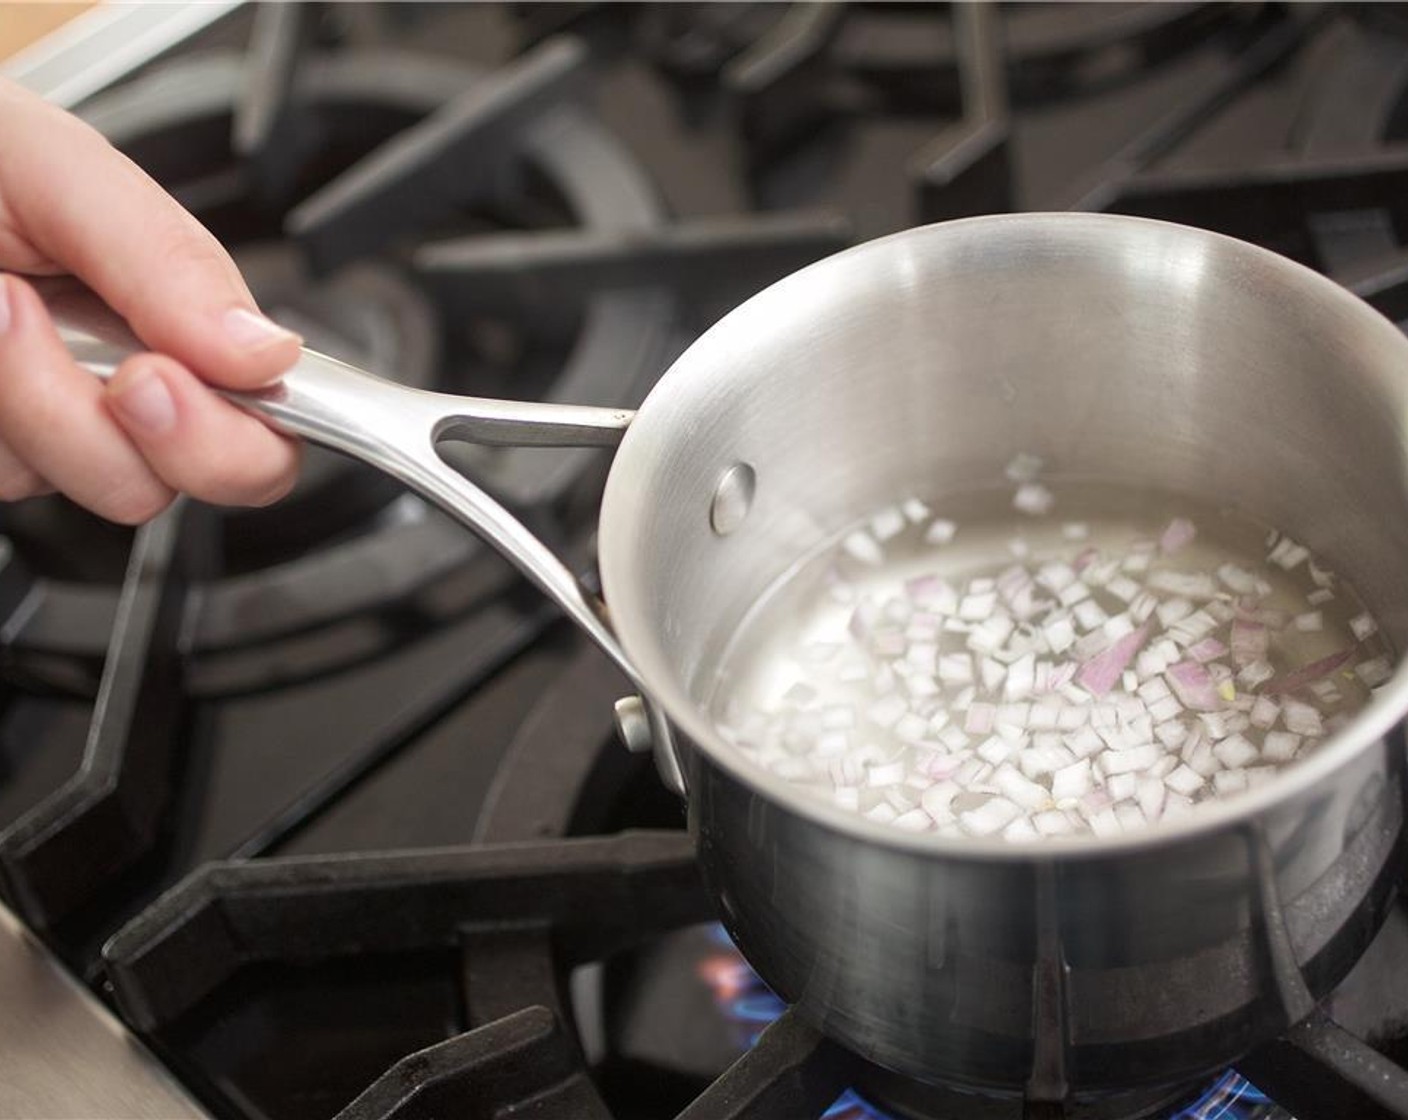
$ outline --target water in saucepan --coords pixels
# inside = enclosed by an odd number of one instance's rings
[[[1394,653],[1354,589],[1302,545],[1243,514],[1179,496],[1107,484],[1044,482],[1019,458],[1011,487],[947,495],[940,501],[907,500],[877,511],[778,582],[738,631],[714,688],[711,710],[726,738],[757,764],[818,798],[903,830],[1026,841],[1085,833],[1113,835],[1185,814],[1207,799],[1236,796],[1304,757],[1361,707],[1390,675]]]

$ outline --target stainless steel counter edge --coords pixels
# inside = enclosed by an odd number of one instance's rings
[[[209,1115],[177,1085],[156,1060],[107,1008],[73,978],[22,926],[9,910],[0,905],[0,1120],[195,1120]]]
[[[242,6],[244,0],[204,0],[200,3],[122,3],[98,5],[16,54],[0,68],[0,73],[63,108],[71,108],[170,50]]]

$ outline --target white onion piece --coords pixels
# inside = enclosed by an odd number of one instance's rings
[[[921,524],[930,517],[931,512],[927,504],[916,498],[911,497],[906,499],[901,503],[900,508],[908,521],[914,524]]]
[[[1320,680],[1311,683],[1308,687],[1321,703],[1328,706],[1339,702],[1342,694],[1334,682],[1330,680]]]
[[[917,797],[913,791],[902,786],[892,786],[883,790],[882,795],[885,801],[889,803],[898,813],[903,814],[917,806]]]
[[[1265,735],[1261,753],[1262,757],[1269,761],[1285,763],[1293,760],[1299,751],[1303,739],[1301,735],[1285,731],[1270,731]]]
[[[1162,552],[1167,555],[1173,554],[1190,544],[1196,538],[1196,528],[1192,522],[1184,518],[1173,518],[1161,535],[1159,545]]]
[[[1177,698],[1171,695],[1157,701],[1149,706],[1149,714],[1152,719],[1163,723],[1176,719],[1183,710],[1183,706]]]
[[[1076,799],[1086,795],[1092,787],[1091,761],[1087,758],[1081,758],[1070,765],[1057,770],[1052,774],[1051,795],[1058,802]]]
[[[858,787],[837,785],[833,788],[832,797],[835,804],[843,808],[851,810],[858,810],[860,803],[860,791]]]
[[[842,548],[850,556],[863,563],[874,566],[882,564],[884,560],[884,551],[869,533],[863,530],[855,530],[847,535],[842,542]]]
[[[992,797],[981,806],[973,810],[959,814],[959,823],[969,833],[976,836],[988,836],[1000,831],[1023,813],[1020,807],[1007,799],[1000,797]]]
[[[935,519],[926,530],[924,538],[927,543],[933,545],[944,545],[950,543],[955,537],[957,530],[957,526],[955,522],[945,519]]]
[[[1031,780],[1009,765],[1002,765],[993,774],[993,782],[1005,797],[1030,812],[1049,807],[1051,800],[1051,794],[1043,785]]]
[[[1109,616],[1101,605],[1092,598],[1087,598],[1076,604],[1072,611],[1072,615],[1076,623],[1082,630],[1091,631],[1100,627],[1107,621]]]
[[[1033,828],[1042,836],[1057,836],[1070,835],[1075,831],[1075,827],[1065,813],[1058,810],[1046,810],[1035,815],[1032,819]]]
[[[1274,670],[1270,664],[1262,659],[1250,663],[1243,667],[1236,677],[1238,682],[1249,688],[1254,688],[1274,677]]]
[[[1183,756],[1187,767],[1204,778],[1209,777],[1219,769],[1221,764],[1214,754],[1213,743],[1205,739],[1197,741],[1195,746]]]
[[[1058,728],[1061,709],[1056,703],[1048,701],[1039,701],[1031,705],[1028,726],[1035,731],[1049,731]]]
[[[1189,734],[1188,729],[1176,720],[1169,719],[1158,724],[1155,729],[1155,737],[1167,748],[1172,750],[1180,747]]]
[[[1173,598],[1161,602],[1156,609],[1157,616],[1161,624],[1167,627],[1191,614],[1194,608],[1193,604],[1189,600],[1182,598]]]
[[[1145,744],[1121,750],[1107,750],[1099,759],[1099,767],[1108,776],[1145,770],[1156,762],[1159,756],[1158,748],[1152,744]]]
[[[1225,655],[1228,651],[1228,647],[1215,638],[1205,638],[1190,646],[1187,651],[1189,656],[1195,660],[1204,663],[1215,660]]]
[[[959,603],[958,615],[961,620],[973,622],[980,622],[988,618],[993,612],[997,604],[997,596],[995,592],[989,591],[966,595]]]
[[[1244,791],[1247,787],[1247,777],[1245,771],[1238,769],[1229,769],[1220,771],[1213,775],[1212,781],[1214,789],[1219,796],[1225,796]]]
[[[911,743],[922,741],[927,736],[928,722],[924,717],[913,711],[908,711],[894,724],[894,732],[900,738]]]
[[[1349,620],[1349,626],[1356,639],[1363,641],[1369,638],[1379,630],[1377,624],[1372,616],[1367,613],[1362,613]]]
[[[1013,507],[1020,512],[1035,516],[1045,515],[1054,507],[1055,498],[1051,491],[1039,483],[1029,482],[1018,487],[1012,502]]]
[[[1104,748],[1104,743],[1099,735],[1091,725],[1087,724],[1067,736],[1065,740],[1067,746],[1079,757],[1084,758],[1094,754]]]
[[[1031,694],[1035,686],[1035,660],[1030,653],[1020,658],[1009,666],[1004,686],[1004,697],[1009,701],[1023,699]]]
[[[1184,661],[1169,667],[1165,677],[1178,701],[1185,707],[1199,711],[1211,711],[1221,706],[1221,700],[1208,669],[1195,661]]]
[[[1320,735],[1324,733],[1323,721],[1319,710],[1308,704],[1288,698],[1283,703],[1282,719],[1287,730],[1304,735]]]
[[[1285,570],[1290,571],[1308,558],[1309,550],[1286,537],[1282,537],[1268,555],[1268,561],[1276,564]]]
[[[1392,669],[1387,659],[1383,657],[1376,657],[1362,662],[1355,666],[1354,672],[1366,687],[1375,688],[1387,681],[1392,676]]]
[[[940,656],[937,663],[938,678],[944,683],[950,685],[964,685],[973,682],[973,663],[971,655],[964,653],[953,653]]]
[[[1062,525],[1062,537],[1069,541],[1078,542],[1086,540],[1089,535],[1089,525],[1084,522],[1067,522]]]
[[[1138,805],[1131,801],[1123,801],[1115,806],[1115,813],[1117,821],[1122,831],[1133,831],[1148,823]]]
[[[1207,573],[1194,573],[1171,570],[1160,570],[1153,573],[1146,581],[1147,586],[1154,590],[1181,597],[1192,599],[1211,599],[1217,592],[1216,581]]]
[[[913,808],[902,813],[891,822],[894,827],[907,831],[919,832],[931,829],[934,824],[933,818],[921,808]]]
[[[998,766],[1002,764],[1017,751],[1018,746],[1000,735],[992,735],[979,745],[976,752],[978,756],[991,765]]]
[[[1256,747],[1245,737],[1239,734],[1232,734],[1220,741],[1213,749],[1213,753],[1222,764],[1229,769],[1239,769],[1251,764],[1257,759],[1259,753]]]
[[[993,705],[985,703],[974,703],[969,706],[965,717],[964,730],[970,734],[986,735],[993,730],[996,720],[996,710]]]
[[[873,515],[869,524],[870,530],[876,540],[882,543],[889,541],[902,532],[906,525],[907,521],[903,511],[897,507],[888,507]]]
[[[952,751],[957,751],[966,748],[970,742],[969,736],[955,723],[951,723],[943,729],[938,738],[940,743]]]
[[[1034,780],[1050,775],[1072,764],[1078,764],[1074,753],[1061,743],[1058,735],[1055,742],[1040,742],[1022,752],[1017,761],[1018,767],[1027,778]],[[1044,735],[1038,739],[1046,739]]]
[[[1205,783],[1202,776],[1185,764],[1178,767],[1164,779],[1165,785],[1171,790],[1185,796],[1190,796],[1202,788]]]
[[[1251,594],[1255,592],[1257,587],[1257,576],[1235,564],[1229,562],[1221,565],[1217,570],[1217,577],[1231,590],[1237,594]]]
[[[1131,551],[1122,561],[1120,565],[1122,571],[1139,574],[1146,572],[1150,566],[1151,558],[1147,552]]]
[[[1127,603],[1140,593],[1141,588],[1138,583],[1126,576],[1121,575],[1109,581],[1105,586],[1106,590],[1111,594]]]
[[[1306,598],[1308,605],[1317,606],[1323,605],[1334,600],[1335,597],[1334,592],[1326,588],[1319,588],[1307,594]]]
[[[1135,793],[1135,800],[1145,819],[1149,822],[1156,822],[1161,818],[1167,796],[1167,789],[1162,780],[1156,776],[1138,781]]]
[[[1273,726],[1280,713],[1280,705],[1269,696],[1257,696],[1250,713],[1250,720],[1253,725],[1264,730]]]
[[[921,807],[933,818],[937,820],[951,816],[951,806],[954,799],[961,791],[961,787],[954,781],[940,780],[922,793],[920,800]]]
[[[1294,617],[1293,622],[1295,629],[1304,632],[1320,632],[1324,627],[1322,611],[1317,610],[1302,613]]]

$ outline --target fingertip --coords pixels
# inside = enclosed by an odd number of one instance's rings
[[[225,359],[215,368],[199,371],[211,379],[229,388],[252,389],[274,383],[297,359],[304,340],[298,334],[280,325],[257,311],[245,306],[237,306],[224,309],[218,315],[218,330]]]

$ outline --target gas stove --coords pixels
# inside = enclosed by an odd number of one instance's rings
[[[715,1120],[834,1117],[933,1120],[1408,1118],[1408,912],[1399,909],[1344,986],[1287,1035],[1205,1082],[1067,1100],[1047,1077],[1021,1100],[902,1081],[823,1039],[767,990],[713,920],[679,802],[613,736],[611,702],[627,688],[611,667],[483,545],[383,477],[329,455],[312,453],[296,493],[269,511],[222,511],[185,503],[132,534],[52,498],[24,502],[0,513],[0,894],[23,926],[0,920],[0,1002],[64,1001],[90,1030],[49,1029],[57,1015],[12,1019],[0,1042],[21,1060],[0,1079],[0,1115],[63,1115],[54,1054],[67,1046],[124,1085],[146,1078],[158,1099],[120,1114],[409,1120],[450,1115]],[[628,407],[708,323],[766,283],[850,243],[927,221],[1005,210],[1092,209],[1177,220],[1260,242],[1333,276],[1396,320],[1408,320],[1408,23],[1393,7],[1170,4],[352,4],[220,5],[113,8],[19,58],[14,74],[92,121],[205,221],[234,253],[264,307],[323,349],[400,381],[454,391]],[[590,579],[594,516],[607,464],[594,451],[458,448],[458,465],[511,505]]]

